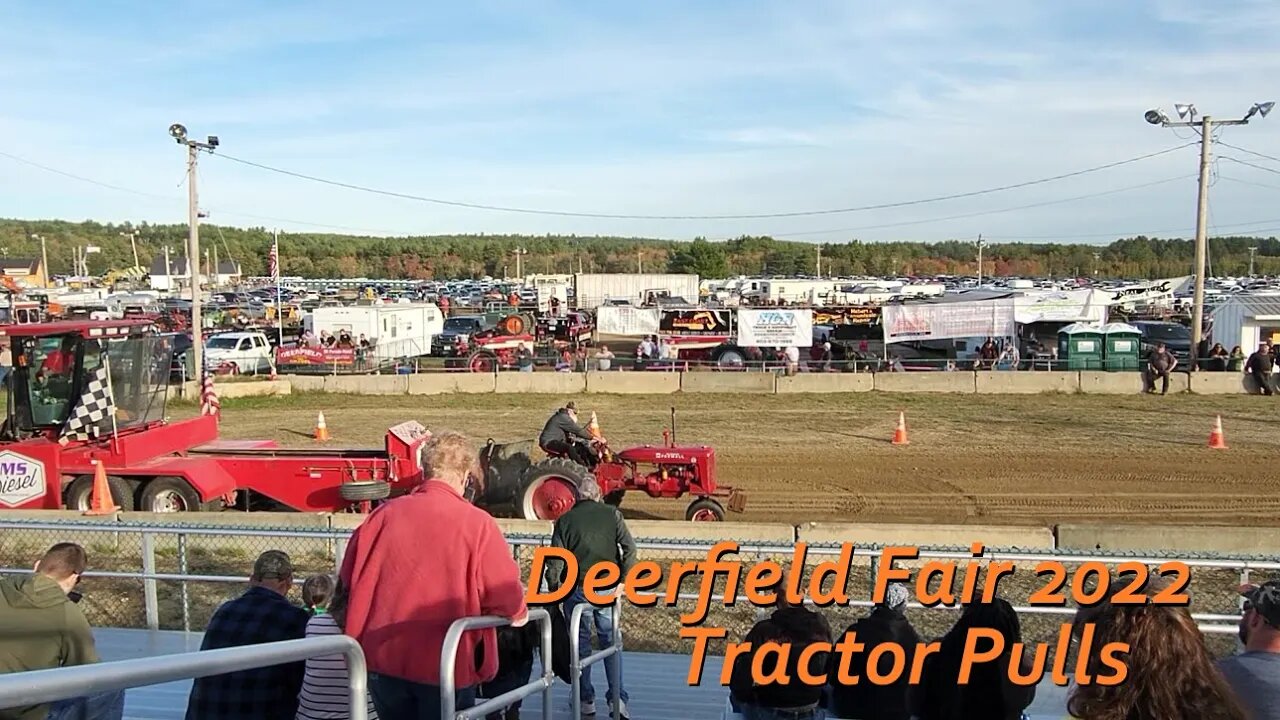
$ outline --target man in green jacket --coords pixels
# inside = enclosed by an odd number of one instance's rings
[[[589,479],[579,490],[579,499],[575,506],[554,522],[551,546],[567,549],[576,557],[577,575],[569,578],[565,563],[554,560],[548,561],[545,582],[548,590],[554,590],[569,582],[572,588],[565,601],[563,610],[566,621],[570,621],[575,607],[588,603],[581,586],[582,579],[595,564],[602,562],[617,564],[624,578],[636,561],[636,545],[618,508],[603,502],[599,486],[594,479]],[[600,650],[611,646],[615,618],[612,606],[592,607],[584,613],[579,630],[579,658],[585,658],[592,653],[591,645],[592,625]],[[628,695],[622,685],[622,659],[620,653],[605,658],[610,708],[617,703],[620,718],[629,719],[626,705]],[[587,716],[595,715],[594,690],[590,677],[591,669],[590,665],[583,670],[580,688],[582,715]]]
[[[86,553],[81,546],[71,543],[59,543],[50,548],[35,566],[33,575],[0,579],[0,673],[15,673],[96,663],[99,659],[90,625],[71,593],[78,584],[87,564]],[[42,720],[73,716],[97,720],[118,719],[123,715],[123,691],[117,691],[54,703],[0,709],[0,720]]]

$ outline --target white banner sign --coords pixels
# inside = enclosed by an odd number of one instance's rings
[[[1023,324],[1042,322],[1083,322],[1103,324],[1107,319],[1109,293],[1087,289],[1068,291],[1030,291],[1014,298],[1015,312],[1015,322]]]
[[[813,309],[779,309],[739,309],[737,315],[738,345],[745,347],[768,347],[772,348],[799,347],[811,347],[813,343]]]
[[[1107,302],[1112,305],[1121,304],[1139,304],[1166,299],[1171,299],[1174,293],[1184,291],[1192,282],[1194,276],[1183,276],[1181,277],[1164,279],[1112,289],[1102,290],[1107,296]]]
[[[882,323],[885,343],[919,340],[977,337],[1015,337],[1014,298],[968,302],[886,305],[882,310]]]
[[[616,306],[604,305],[597,308],[597,331],[603,335],[633,336],[638,337],[659,334],[660,308],[641,308],[629,306]]]

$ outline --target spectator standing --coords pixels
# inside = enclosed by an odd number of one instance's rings
[[[298,702],[298,709],[294,720],[347,720],[349,716],[349,670],[342,654],[309,658],[305,662],[304,676]],[[346,588],[339,581],[334,588],[328,609],[321,609],[306,622],[305,637],[316,637],[340,635],[344,633],[348,595]],[[368,720],[379,720],[371,698],[368,703]]]
[[[828,715],[822,704],[824,686],[805,683],[799,677],[799,661],[804,649],[813,643],[833,643],[829,625],[820,614],[799,604],[791,604],[785,598],[785,583],[779,583],[773,590],[777,597],[774,611],[754,625],[744,638],[755,649],[770,641],[791,646],[786,672],[791,682],[784,684],[756,684],[753,670],[756,660],[755,651],[737,656],[733,665],[729,684],[731,703],[739,709],[747,720],[821,720]],[[810,656],[809,674],[821,677],[832,663],[834,655],[818,652]],[[765,673],[773,674],[777,669],[775,664],[762,667]]]
[[[1078,610],[1074,624],[1077,638],[1087,624],[1092,624],[1095,632],[1091,646],[1094,650],[1085,661],[1085,671],[1093,676],[1114,674],[1114,670],[1101,664],[1100,650],[1113,642],[1129,645],[1129,653],[1122,659],[1128,672],[1122,683],[1111,685],[1093,683],[1074,686],[1068,701],[1068,709],[1072,717],[1104,720],[1112,718],[1127,720],[1247,720],[1247,716],[1231,688],[1217,670],[1203,637],[1187,607],[1159,604],[1116,604],[1106,600],[1098,605]],[[1141,589],[1126,584],[1114,586],[1114,591],[1139,592],[1151,598],[1169,583],[1166,579],[1156,578]]]
[[[345,629],[360,643],[366,655],[372,697],[379,716],[385,720],[434,720],[440,717],[441,652],[445,635],[455,620],[488,614],[510,618],[517,627],[528,621],[520,571],[494,518],[464,498],[478,464],[478,451],[471,441],[458,433],[446,432],[434,436],[424,448],[424,481],[410,492],[378,506],[351,535],[339,577],[349,593]],[[474,706],[476,686],[495,677],[498,659],[494,629],[465,632],[458,650],[455,679],[457,710]]]
[[[1146,393],[1155,393],[1155,384],[1157,377],[1162,381],[1161,394],[1166,396],[1170,380],[1170,373],[1177,367],[1177,360],[1167,349],[1165,343],[1159,342],[1148,356],[1145,377]]]
[[[615,356],[606,346],[602,345],[599,350],[595,355],[599,371],[607,371],[611,369],[611,363]]]
[[[1227,362],[1227,370],[1230,372],[1242,372],[1246,358],[1240,346],[1234,346],[1230,353]]]
[[[78,604],[78,595],[72,595],[87,566],[87,555],[81,546],[71,543],[59,543],[51,547],[36,564],[32,574],[21,578],[0,578],[0,673],[14,673],[91,664],[99,661],[94,638],[89,624]],[[88,717],[94,720],[121,720],[124,708],[124,691],[116,691],[44,704],[0,709],[0,720],[56,720],[66,717]]]
[[[312,616],[326,612],[329,603],[335,592],[335,579],[328,574],[309,577],[302,585],[302,595],[303,605]]]
[[[785,372],[787,376],[793,376],[798,372],[799,360],[799,351],[797,346],[787,346],[783,352],[785,364]]]
[[[527,343],[522,342],[517,351],[517,364],[520,372],[534,372],[534,357],[533,352]]]
[[[1269,396],[1273,394],[1272,384],[1273,360],[1269,345],[1265,342],[1260,344],[1258,350],[1248,358],[1245,364],[1245,370],[1260,387],[1262,393]]]
[[[268,550],[255,560],[248,590],[237,598],[222,604],[209,621],[201,646],[201,651],[304,638],[310,614],[304,609],[291,603],[287,597],[294,579],[294,570],[289,556],[280,550]],[[276,720],[295,717],[305,667],[303,661],[194,679],[186,714],[187,720]]]
[[[1219,662],[1218,667],[1242,704],[1247,710],[1251,720],[1280,720],[1280,581],[1273,580],[1260,585],[1245,585],[1240,590],[1245,599],[1244,614],[1240,623],[1240,638],[1244,645],[1244,652]]]
[[[1223,345],[1219,343],[1215,343],[1209,351],[1208,356],[1209,360],[1208,365],[1209,370],[1221,372],[1227,370],[1227,363],[1229,355],[1228,352]]]
[[[582,589],[582,580],[594,565],[601,562],[617,564],[624,578],[636,561],[636,546],[619,508],[602,502],[599,485],[592,478],[579,488],[579,499],[571,509],[555,521],[550,545],[569,550],[576,557],[577,575],[573,578],[568,577],[566,563],[553,558],[546,562],[545,583],[549,591],[554,591],[567,582],[572,583],[572,590],[566,599],[563,609],[566,620],[571,620],[575,607],[588,603]],[[579,633],[579,658],[585,658],[591,654],[591,628],[595,627],[595,635],[601,649],[611,646],[615,619],[613,606],[591,608],[584,612]],[[622,657],[615,653],[604,660],[609,687],[607,695],[611,713],[616,703],[620,718],[630,718],[626,706],[628,696],[622,681]],[[591,666],[583,670],[580,686],[582,715],[595,715],[595,691],[591,679]],[[601,595],[621,589],[617,587],[600,589]]]
[[[846,629],[845,635],[854,634],[856,640],[865,646],[865,650],[852,657],[849,668],[850,674],[859,678],[860,682],[853,685],[839,685],[836,665],[828,669],[831,692],[831,715],[850,720],[908,720],[911,715],[913,689],[909,674],[904,673],[893,683],[881,685],[867,682],[866,659],[875,648],[886,643],[896,644],[904,650],[905,667],[914,667],[914,656],[921,639],[906,617],[905,612],[910,593],[901,583],[889,583],[883,601],[875,606],[869,615],[856,621]],[[892,656],[882,655],[879,669],[884,677],[888,677],[893,664]]]
[[[1023,675],[1035,674],[1027,658],[1011,658],[1011,647],[1022,642],[1018,618],[1011,605],[1003,599],[995,598],[990,602],[967,605],[958,621],[942,639],[939,652],[929,655],[924,662],[916,714],[920,720],[1020,720],[1023,712],[1034,700],[1035,686],[1016,685],[1009,679],[1011,661],[1017,660]],[[973,664],[968,683],[962,685],[958,681],[969,631],[975,627],[998,631],[1003,637],[1006,650],[996,660]],[[985,652],[990,649],[989,643],[977,643],[976,650]],[[1098,716],[1085,715],[1080,717],[1093,719]]]

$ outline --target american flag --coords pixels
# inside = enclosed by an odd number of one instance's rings
[[[206,368],[202,374],[203,376],[201,384],[201,415],[214,415],[220,417],[220,403],[213,382],[213,375]]]
[[[269,256],[269,276],[273,279],[278,280],[279,276],[279,262],[278,237],[274,237]]]

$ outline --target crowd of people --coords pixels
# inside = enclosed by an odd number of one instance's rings
[[[463,709],[530,683],[541,636],[530,620],[520,568],[493,516],[471,503],[481,478],[476,443],[461,434],[446,432],[433,436],[424,452],[425,479],[411,492],[378,506],[351,535],[337,574],[311,576],[301,583],[299,604],[290,599],[299,579],[289,554],[273,549],[257,557],[244,592],[217,608],[204,633],[201,651],[344,633],[360,644],[367,662],[370,719],[436,720],[441,714],[442,652],[447,631],[457,619],[487,615],[507,618],[509,627],[464,632],[454,661],[455,708]],[[758,684],[753,678],[772,673],[767,660],[746,652],[733,661],[728,691],[732,706],[749,720],[1019,720],[1035,700],[1037,685],[1013,683],[1007,668],[1025,668],[1038,659],[1023,651],[1019,619],[1011,604],[999,598],[966,606],[935,652],[925,656],[918,679],[905,672],[892,684],[841,684],[832,654],[810,653],[811,674],[828,676],[827,684],[809,685],[798,678],[799,649],[812,643],[833,643],[852,632],[864,647],[847,670],[865,678],[865,660],[880,643],[902,646],[908,668],[921,638],[906,614],[911,593],[901,584],[890,584],[880,604],[836,636],[820,611],[781,600],[745,634],[755,648],[770,641],[790,643],[789,684]],[[1091,652],[1079,661],[1096,676],[1104,669],[1096,649],[1118,642],[1129,644],[1128,677],[1117,685],[1077,685],[1070,690],[1069,716],[1091,720],[1268,720],[1280,718],[1280,580],[1240,588],[1244,606],[1239,635],[1245,651],[1215,663],[1187,607],[1104,602],[1077,612],[1072,640],[1089,624],[1095,629]],[[30,575],[0,580],[0,672],[11,673],[99,662],[93,633],[78,603],[77,588],[89,562],[83,547],[61,542],[41,556]],[[565,600],[546,607],[553,617],[553,657],[541,659],[563,680],[569,680],[567,623],[577,607],[586,606],[578,640],[582,657],[613,642],[613,607],[591,605],[580,589],[584,574],[601,561],[617,564],[625,575],[637,562],[636,544],[619,509],[603,501],[596,483],[585,483],[579,500],[553,524],[551,543],[575,556],[576,576],[568,563],[548,561],[544,575],[527,580],[546,592],[573,583]],[[194,679],[186,708],[186,720],[341,720],[348,717],[349,671],[341,654]],[[119,691],[0,710],[0,720],[120,720],[125,694]],[[620,653],[605,659],[607,688],[600,712],[589,665],[584,671],[579,699],[584,717],[613,712],[630,719]],[[966,637],[975,627],[993,631],[1005,638],[1003,657],[975,664],[967,682],[960,682]],[[518,720],[518,702],[486,720]]]

